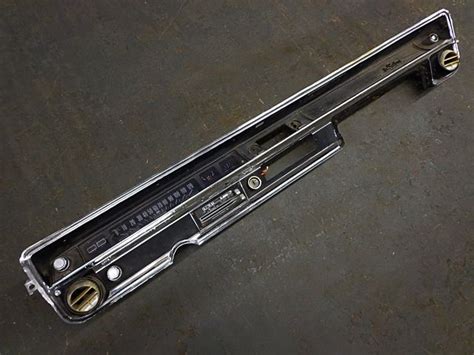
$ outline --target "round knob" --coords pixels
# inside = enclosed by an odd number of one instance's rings
[[[119,266],[113,265],[107,271],[107,278],[111,281],[113,282],[119,280],[122,274],[122,271],[120,267]]]
[[[69,266],[69,260],[65,257],[57,257],[53,262],[53,267],[56,271],[61,272],[66,270]]]
[[[252,176],[248,179],[247,183],[248,187],[253,190],[257,190],[261,187],[262,183],[262,180],[257,176]]]

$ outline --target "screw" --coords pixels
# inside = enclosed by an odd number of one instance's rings
[[[70,264],[68,259],[64,257],[57,257],[53,262],[53,267],[56,271],[61,272],[66,270],[69,267],[69,263]]]
[[[54,295],[57,297],[61,295],[61,291],[58,289],[54,291]]]
[[[261,187],[262,183],[262,180],[257,176],[252,176],[248,179],[247,183],[249,188],[253,190],[257,190]]]
[[[435,33],[431,34],[430,33],[429,39],[431,43],[437,43],[439,40],[439,36]]]

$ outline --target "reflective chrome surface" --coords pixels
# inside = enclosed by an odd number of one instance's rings
[[[459,65],[459,51],[450,15],[447,10],[440,10],[324,78],[309,86],[173,166],[142,183],[73,224],[43,239],[25,250],[21,255],[20,262],[29,279],[25,285],[30,293],[37,289],[45,299],[65,321],[72,322],[84,321],[106,306],[115,302],[172,264],[175,253],[180,246],[187,244],[201,245],[215,235],[301,177],[333,156],[342,149],[343,142],[337,131],[337,123],[347,116],[346,112],[360,104],[367,98],[416,70],[420,70],[425,81],[432,85],[437,85],[453,75]],[[64,272],[48,283],[42,275],[31,258],[61,240],[66,241],[70,233],[102,216],[108,211],[131,198],[156,183],[248,130],[258,127],[284,110],[305,100],[304,104],[287,113],[283,121],[291,129],[291,133],[257,152],[234,170],[211,184],[124,239],[79,266],[74,266],[65,256],[58,256],[50,264],[57,272]],[[175,241],[166,253],[155,255],[154,259],[129,276],[124,274],[127,268],[126,258],[144,248],[157,237],[186,221],[192,221],[195,232]],[[280,170],[275,167],[303,142],[308,142],[311,147],[302,149],[305,155],[298,155]],[[437,21],[445,21],[447,34],[433,32],[433,28],[427,28],[428,32],[417,32],[432,24],[437,25]],[[325,145],[309,151],[323,136],[331,135]],[[103,274],[111,284],[100,285],[100,281],[85,275],[99,277]],[[267,178],[274,168],[280,171],[273,180]],[[335,100],[331,97],[338,89],[340,93]],[[103,244],[100,240],[94,248],[100,248]],[[351,75],[353,70],[358,70],[358,75]],[[302,120],[293,119],[293,115],[297,115]],[[437,64],[446,71],[440,72]]]

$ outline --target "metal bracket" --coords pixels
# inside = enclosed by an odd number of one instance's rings
[[[35,282],[30,280],[27,280],[24,284],[25,287],[27,291],[30,296],[34,294],[37,290],[37,286]]]

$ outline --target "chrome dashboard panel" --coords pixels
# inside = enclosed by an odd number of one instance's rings
[[[336,126],[353,112],[373,100],[406,78],[416,78],[424,88],[438,85],[458,71],[460,55],[451,17],[447,10],[440,10],[419,22],[324,78],[319,80],[164,171],[155,175],[74,223],[28,247],[21,255],[20,262],[28,278],[25,285],[30,293],[38,291],[64,321],[75,323],[83,322],[132,291],[172,264],[177,249],[184,244],[200,245],[342,150],[343,140]]]

